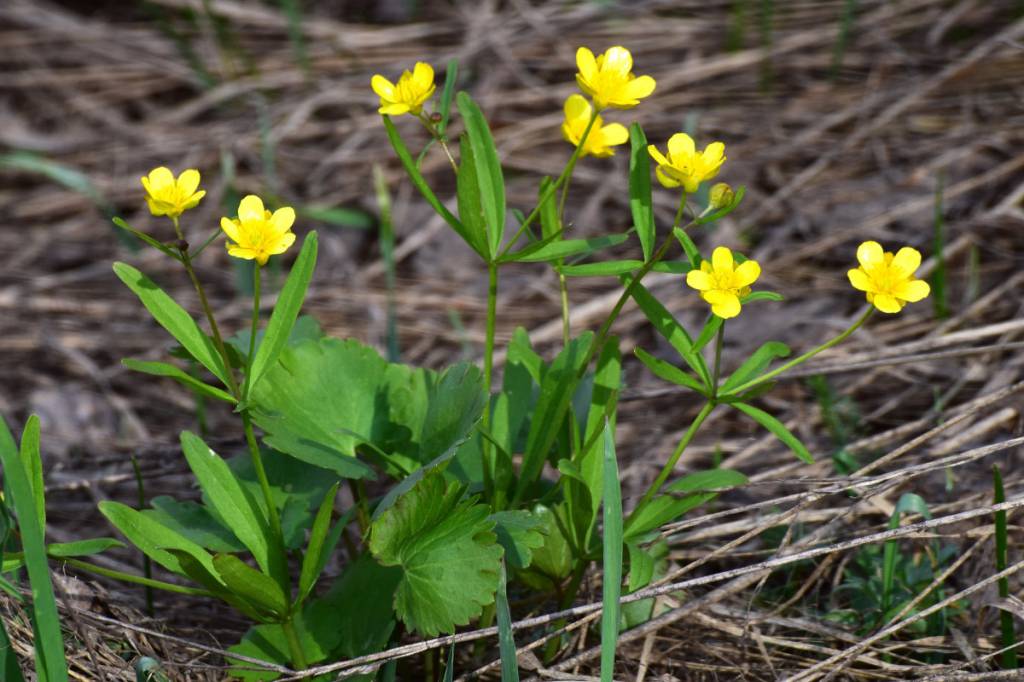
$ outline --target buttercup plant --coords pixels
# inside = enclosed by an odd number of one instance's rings
[[[292,257],[296,211],[249,194],[197,249],[191,247],[179,220],[203,198],[198,171],[153,170],[143,181],[150,211],[171,220],[178,240],[168,244],[119,220],[117,224],[183,265],[198,297],[206,329],[146,275],[122,262],[114,271],[206,374],[197,378],[171,363],[124,360],[128,368],[177,381],[237,413],[240,448],[225,458],[192,433],[181,433],[182,451],[203,492],[200,503],[156,497],[145,510],[104,501],[102,514],[151,560],[191,585],[106,571],[129,582],[225,601],[255,623],[233,651],[236,677],[265,680],[316,663],[380,652],[407,631],[430,637],[472,623],[508,622],[503,579],[540,591],[567,607],[573,603],[590,566],[601,560],[606,569],[606,604],[616,605],[620,589],[636,591],[650,584],[666,550],[658,529],[747,479],[740,472],[714,469],[670,480],[687,448],[714,409],[736,409],[772,433],[802,460],[812,461],[810,452],[779,420],[753,404],[777,376],[847,338],[877,310],[891,313],[928,295],[927,285],[913,277],[921,255],[908,247],[888,255],[873,241],[861,245],[850,281],[870,302],[848,330],[788,362],[771,367],[791,350],[770,340],[725,374],[722,355],[727,321],[750,311],[749,303],[783,300],[779,293],[751,289],[761,276],[761,264],[720,245],[705,259],[689,231],[722,219],[741,205],[745,189],[717,182],[706,207],[693,206],[689,198],[725,168],[725,144],[712,141],[702,152],[686,133],[671,136],[666,157],[649,143],[639,124],[604,123],[602,111],[634,108],[655,91],[654,78],[634,75],[632,54],[618,45],[597,56],[585,46],[576,51],[581,92],[566,99],[561,133],[573,147],[558,178],[541,178],[535,207],[510,223],[503,172],[487,120],[469,94],[455,91],[456,70],[451,63],[438,102],[433,67],[420,61],[394,83],[379,74],[370,81],[388,137],[410,180],[429,204],[479,257],[489,273],[483,368],[461,362],[438,372],[385,361],[372,347],[324,335],[313,319],[299,317],[318,254],[316,232],[307,234],[265,326],[261,317],[261,271],[271,257]],[[611,326],[631,300],[680,355],[676,365],[636,348],[633,353],[656,376],[694,392],[703,405],[649,486],[623,519],[613,443],[623,360]],[[499,274],[515,263],[550,265],[562,294],[563,344],[550,361],[535,351],[526,331],[518,328],[508,346],[500,385],[494,370]],[[581,158],[608,156],[628,141],[631,226],[620,233],[569,239],[565,211],[574,168]],[[223,237],[229,256],[254,261],[253,313],[248,328],[225,337],[194,262],[207,245]],[[450,211],[429,185],[391,116],[414,115],[444,151],[455,174],[456,210]],[[598,329],[572,335],[567,281],[579,276],[617,276],[623,290]],[[651,271],[674,274],[710,307],[705,323],[691,334],[642,283]],[[658,230],[653,209],[651,160],[662,188],[679,192],[673,224]],[[615,261],[592,257],[636,238],[637,257]],[[446,133],[453,101],[464,130],[455,144]],[[611,607],[602,634],[614,638],[619,622]],[[342,484],[351,492],[351,508],[335,509]],[[623,615],[629,623],[652,614],[634,608]],[[253,660],[268,662],[270,669],[251,670]]]

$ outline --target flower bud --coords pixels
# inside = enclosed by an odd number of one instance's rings
[[[735,196],[732,188],[726,183],[716,183],[710,190],[710,205],[715,210],[719,210],[732,204]]]

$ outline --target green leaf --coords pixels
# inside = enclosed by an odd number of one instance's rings
[[[437,126],[438,133],[443,136],[447,128],[450,118],[450,109],[453,98],[454,90],[458,75],[458,60],[455,58],[451,58],[446,65],[446,78],[439,103],[438,111],[440,115],[440,120]]]
[[[503,562],[500,567],[499,585],[496,594],[496,609],[501,667],[501,682],[519,682],[518,661],[510,612],[506,591],[507,587],[507,580],[505,567]],[[453,668],[450,661],[446,671],[449,681],[453,675]]]
[[[654,264],[651,271],[655,272],[673,274],[685,274],[694,269],[688,261],[667,260],[663,260]]]
[[[228,527],[249,550],[264,573],[271,573],[280,580],[286,575],[283,556],[276,561],[271,558],[278,553],[270,551],[270,533],[265,514],[238,481],[227,463],[194,434],[184,430],[180,438],[183,451],[190,467],[213,508]]]
[[[19,666],[17,655],[9,637],[6,631],[6,627],[2,621],[0,621],[0,678],[8,682],[23,682],[24,679]]]
[[[459,217],[472,241],[471,246],[479,253],[489,254],[488,231],[480,185],[477,176],[479,169],[474,157],[474,152],[468,137],[462,136],[460,143],[460,162],[456,179],[457,201]],[[493,256],[484,255],[486,260]]]
[[[278,583],[267,575],[251,567],[232,554],[217,554],[212,560],[219,576],[230,591],[258,609],[276,617],[283,617],[288,611],[287,597]]]
[[[657,331],[669,342],[682,358],[701,379],[705,385],[710,386],[711,382],[710,373],[702,356],[694,350],[694,344],[690,336],[682,326],[657,299],[641,283],[634,287],[633,298]]]
[[[211,555],[199,545],[173,530],[164,526],[156,520],[126,505],[112,501],[104,501],[99,504],[100,512],[136,547],[154,561],[170,571],[183,576],[188,576],[179,556],[166,550],[176,550],[191,557],[197,562],[211,575],[216,575]]]
[[[652,258],[655,237],[655,224],[653,212],[650,173],[650,159],[647,149],[647,139],[639,123],[633,123],[629,130],[631,149],[629,176],[630,207],[634,225],[640,240],[645,263]]]
[[[153,362],[141,361],[129,358],[122,359],[122,364],[129,369],[150,375],[173,378],[180,383],[208,397],[234,404],[238,404],[235,398],[226,391],[203,382],[175,366],[164,362]]]
[[[762,345],[734,372],[728,377],[719,389],[721,394],[731,394],[733,389],[754,379],[764,373],[773,359],[787,357],[791,352],[787,345],[780,342],[771,341]]]
[[[645,534],[670,522],[677,520],[693,509],[704,504],[718,496],[714,493],[701,493],[677,497],[670,494],[663,494],[653,499],[637,513],[631,516],[625,528],[625,537],[626,541],[642,538]]]
[[[45,530],[46,525],[45,492],[40,446],[40,420],[38,416],[33,414],[28,419],[23,430],[20,448],[20,458],[31,487],[39,528]]]
[[[552,190],[553,180],[546,176],[541,181],[538,193],[539,218],[542,234],[545,239],[554,238],[562,232],[562,228],[558,213],[556,201],[556,192]]]
[[[151,509],[142,510],[142,514],[185,537],[206,549],[215,552],[243,552],[245,548],[235,535],[209,511],[207,507],[192,501],[179,501],[168,496],[157,496],[150,501]]]
[[[309,463],[334,470],[341,475],[369,475],[371,470],[354,458],[365,443],[372,452],[384,453],[382,464],[398,477],[463,443],[482,415],[485,401],[481,371],[466,362],[455,365],[440,373],[384,361],[376,350],[352,340],[324,339],[318,342],[305,342],[283,350],[278,362],[268,370],[249,398],[255,422],[266,432],[265,442],[277,449]]]
[[[52,543],[46,546],[49,557],[62,558],[95,555],[113,547],[125,547],[124,543],[110,537],[102,537],[63,543]]]
[[[244,394],[248,395],[268,368],[276,362],[283,348],[287,345],[295,322],[301,308],[316,265],[318,246],[317,233],[314,231],[307,234],[300,252],[279,295],[270,319],[263,339],[255,353],[247,380]]]
[[[717,315],[712,314],[707,319],[697,339],[693,345],[692,351],[694,354],[698,353],[714,338],[721,328],[725,320]]]
[[[745,186],[740,185],[734,191],[734,197],[730,204],[699,218],[695,222],[696,225],[702,225],[714,222],[731,213],[741,202],[745,194]]]
[[[761,300],[765,300],[778,302],[785,300],[782,295],[772,291],[759,291],[753,292],[744,297],[741,302],[743,304]]]
[[[702,261],[700,253],[692,239],[682,228],[677,227],[673,229],[673,234],[680,243],[684,250],[688,258],[693,269],[698,269]]]
[[[40,678],[49,682],[66,682],[68,678],[60,621],[52,586],[44,541],[45,527],[40,525],[40,516],[33,486],[28,473],[35,466],[22,461],[13,438],[4,420],[0,417],[0,462],[3,466],[5,484],[12,498],[11,502],[17,516],[26,567],[32,592],[32,618],[36,663],[36,671]],[[30,451],[33,447],[31,435],[23,438],[23,448]],[[38,457],[37,451],[33,456]]]
[[[508,364],[521,364],[529,373],[534,382],[539,385],[542,380],[544,361],[532,348],[528,333],[523,327],[517,327],[514,332],[508,348]]]
[[[528,246],[519,252],[511,254],[501,261],[532,262],[550,262],[570,256],[588,255],[600,250],[623,243],[627,239],[627,235],[607,235],[592,238],[560,240],[555,241],[534,249]]]
[[[742,402],[730,403],[752,418],[773,434],[796,454],[798,458],[809,464],[814,462],[813,457],[801,441],[784,426],[778,419],[758,408]]]
[[[308,596],[318,579],[322,564],[321,559],[326,538],[327,539],[333,507],[339,484],[335,483],[325,495],[311,529],[309,541],[301,565],[298,593],[296,601],[300,604]]]
[[[472,235],[462,223],[444,206],[429,187],[416,165],[389,116],[382,117],[388,137],[411,181],[435,212],[445,220],[462,239],[482,257],[486,260],[488,256],[485,250],[480,250]]]
[[[226,385],[230,385],[229,372],[210,338],[202,332],[192,317],[178,304],[151,280],[136,269],[125,263],[119,262],[112,266],[116,274],[138,297],[157,322],[166,330],[198,361]]]
[[[602,597],[603,607],[601,625],[601,682],[612,682],[619,624],[621,584],[622,579],[623,525],[621,493],[613,433],[606,422],[604,436],[603,568],[602,585]]]
[[[325,223],[332,226],[353,229],[370,229],[374,224],[373,218],[365,212],[357,209],[338,206],[315,204],[302,204],[295,207],[297,214],[301,217],[312,221]]]
[[[536,504],[531,513],[541,522],[539,529],[544,539],[543,544],[532,552],[532,561],[530,567],[519,575],[523,582],[537,590],[547,591],[554,589],[572,573],[574,559],[573,552],[559,526],[566,527],[568,519],[565,507],[561,505],[553,509],[541,504]]]
[[[401,620],[410,628],[425,636],[434,636],[442,632],[453,633],[456,626],[467,624],[482,611],[483,607],[493,602],[498,583],[502,550],[496,539],[486,506],[462,500],[462,486],[446,486],[442,474],[435,472],[426,476],[373,522],[370,531],[369,547],[374,556],[383,566],[402,566],[403,574],[395,595],[394,606]]]
[[[578,383],[578,377],[593,339],[592,332],[587,332],[572,341],[559,354],[545,373],[541,382],[540,395],[534,410],[514,498],[515,503],[522,500],[527,490],[537,479],[562,426]]]
[[[617,276],[633,272],[644,266],[643,260],[616,260],[574,265],[566,265],[561,268],[561,272],[567,276],[583,277],[588,276]]]
[[[471,181],[476,184],[488,240],[490,260],[498,254],[504,235],[506,212],[505,188],[502,171],[497,152],[487,121],[476,104],[466,92],[459,92],[456,96],[456,103],[462,117],[471,154],[467,161],[465,155],[466,145],[462,146],[464,155],[459,170],[460,179],[468,161],[473,168]]]
[[[707,492],[726,490],[744,485],[750,480],[740,472],[728,469],[711,469],[690,474],[679,479],[667,486],[666,491],[680,493]]]
[[[542,532],[542,521],[527,510],[513,510],[492,513],[488,518],[495,523],[494,531],[498,541],[503,547],[506,560],[511,566],[517,569],[523,569],[528,568],[532,560],[532,551],[544,545],[544,536]]]
[[[649,370],[656,376],[671,383],[689,388],[703,395],[707,395],[708,389],[698,380],[677,367],[669,363],[652,356],[639,347],[634,349],[634,353]]]

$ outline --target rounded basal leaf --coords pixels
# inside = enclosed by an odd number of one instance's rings
[[[384,455],[384,466],[393,473],[403,474],[455,447],[467,438],[483,411],[484,395],[480,371],[470,364],[458,364],[441,373],[386,362],[374,349],[352,340],[326,339],[303,342],[283,350],[277,363],[265,373],[249,398],[255,421],[265,432],[265,441],[278,450],[315,465],[333,470],[345,477],[373,476],[371,469],[354,458],[361,445],[367,444],[366,450]]]
[[[489,518],[496,523],[495,530],[498,541],[504,549],[506,559],[508,564],[517,569],[526,569],[532,561],[532,552],[544,545],[544,535],[541,529],[542,521],[530,512],[523,510],[497,512]]]
[[[446,485],[442,473],[436,472],[428,475],[399,499],[372,524],[370,534],[370,549],[377,561],[383,566],[400,566],[403,572],[394,596],[395,611],[406,626],[425,636],[434,636],[442,632],[453,632],[456,626],[467,624],[481,613],[484,606],[493,603],[498,584],[502,550],[493,531],[495,524],[488,516],[489,507],[462,499],[463,487]]]

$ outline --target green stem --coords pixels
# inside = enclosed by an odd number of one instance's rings
[[[291,618],[281,623],[282,630],[286,638],[291,655],[291,661],[294,668],[301,671],[307,667],[306,659],[299,639],[292,622]]]
[[[134,583],[150,588],[154,588],[176,593],[197,596],[210,597],[214,596],[212,592],[204,589],[188,587],[139,576],[107,568],[91,563],[72,558],[62,557],[52,557],[55,559],[75,567],[95,574],[125,582]]]
[[[144,481],[138,461],[134,453],[130,453],[130,459],[137,485],[138,499],[138,509],[141,511],[146,505],[146,498],[144,485]],[[147,613],[151,618],[154,614],[152,586],[146,586],[145,595]],[[146,579],[152,579],[152,570],[151,561],[148,555],[144,555],[143,560],[143,572]]]
[[[498,286],[498,264],[492,260],[488,265],[488,295],[484,360],[484,374],[486,402],[482,420],[483,427],[489,434],[491,417],[491,405],[493,381],[493,357],[495,344],[496,322],[496,305]],[[494,475],[495,471],[494,449],[488,438],[482,438],[482,447],[484,486],[492,505],[496,504]]]
[[[287,595],[290,591],[286,562],[286,553],[280,519],[272,494],[262,459],[259,447],[256,440],[250,415],[244,408],[241,412],[244,428],[246,442],[250,452],[251,461],[266,505],[272,538],[275,548],[270,553],[271,569]]]
[[[560,296],[562,312],[563,334],[563,342],[564,346],[568,346],[571,338],[570,317],[567,283],[567,279],[563,273],[559,271],[558,274],[560,290]]]
[[[748,381],[731,390],[730,395],[738,395],[742,392],[768,381],[797,365],[836,345],[848,337],[867,321],[874,311],[874,306],[869,306],[853,325],[837,336],[823,344],[784,364],[779,367],[756,378]]]
[[[417,117],[430,133],[432,137],[441,147],[445,153],[455,174],[458,175],[458,167],[447,144],[447,140],[438,131],[436,127],[430,119],[426,115],[422,113]]]
[[[723,322],[719,328],[717,334],[714,359],[713,374],[713,378],[711,384],[711,389],[713,398],[717,398],[718,386],[720,373],[722,348],[724,343],[724,335],[725,323]]]
[[[253,288],[253,309],[251,327],[244,382],[242,390],[242,402],[244,403],[247,397],[250,386],[251,368],[254,360],[257,332],[259,327],[260,295],[261,291],[261,265],[257,262],[254,263]]]
[[[684,451],[696,434],[699,428],[710,414],[716,405],[714,401],[708,401],[702,408],[689,427],[675,450],[645,494],[626,520],[626,529],[630,523],[645,506],[650,502],[653,497],[662,487],[674,470],[676,464]]]
[[[536,206],[523,222],[501,252],[496,260],[500,260],[511,249],[526,230],[538,216],[542,207],[546,202],[569,178],[581,153],[582,148],[600,111],[595,108],[590,121],[579,143],[575,148],[570,158],[562,172],[556,180],[541,197]],[[564,207],[565,194],[563,194],[559,204]],[[560,207],[559,213],[560,219],[562,211]]]

